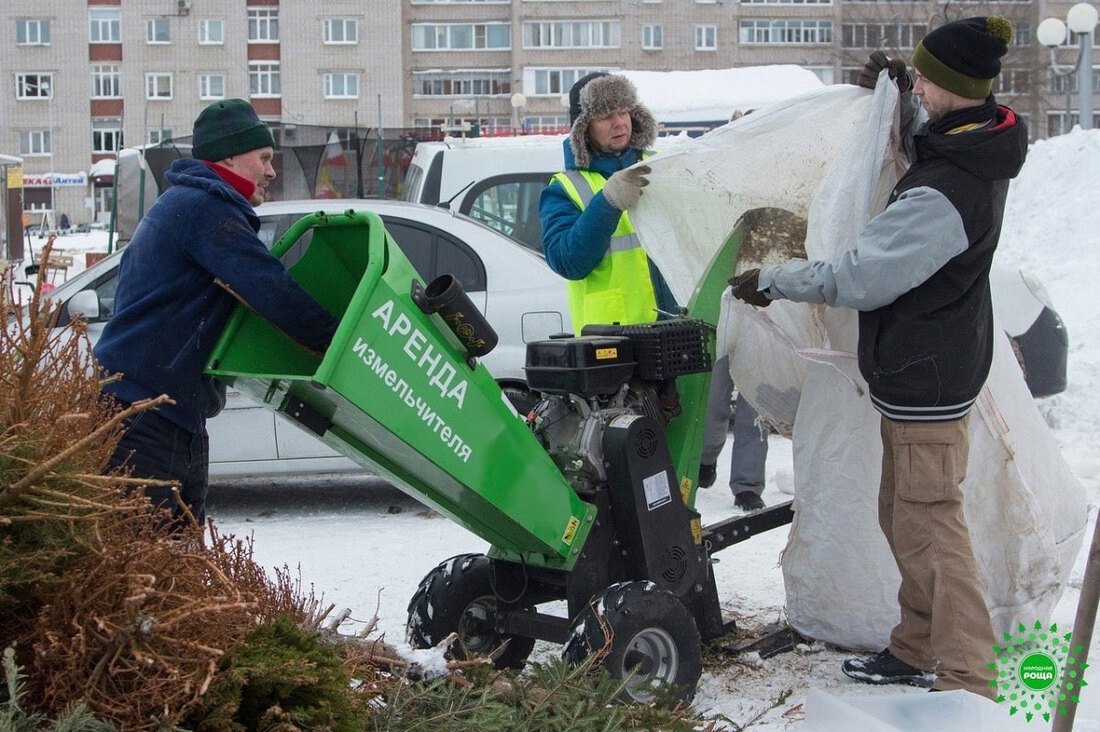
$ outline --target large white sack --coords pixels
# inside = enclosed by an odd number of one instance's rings
[[[760,311],[730,298],[727,291],[719,322],[718,352],[730,354],[733,380],[763,417],[793,436],[796,514],[782,562],[790,623],[808,636],[853,649],[882,649],[897,618],[897,570],[877,524],[877,494],[881,454],[879,422],[856,364],[857,314],[848,309],[778,302]],[[833,259],[850,246],[863,224],[879,210],[902,169],[890,137],[897,95],[892,84],[881,82],[873,96],[853,87],[834,87],[760,111],[716,131],[674,154],[651,159],[651,183],[632,217],[644,246],[664,272],[678,298],[685,303],[716,252],[743,212],[757,206],[784,207],[810,219],[805,250],[812,259]],[[1082,538],[1086,519],[1084,491],[1062,458],[1033,402],[1005,338],[998,338],[990,378],[970,419],[971,456],[964,490],[965,509],[996,632],[1050,617]]]

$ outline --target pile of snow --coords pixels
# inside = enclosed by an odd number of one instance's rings
[[[1095,448],[1100,426],[1100,321],[1096,317],[1096,289],[1100,279],[1100,187],[1096,173],[1100,168],[1100,131],[1075,129],[1070,133],[1033,144],[1022,172],[1010,187],[998,256],[1000,264],[1014,264],[1035,275],[1042,282],[1066,326],[1069,338],[1068,389],[1062,394],[1044,401],[1042,408],[1047,421],[1055,429],[1068,461],[1080,477],[1095,475],[1100,468]],[[1083,460],[1077,448],[1083,448],[1091,457]]]

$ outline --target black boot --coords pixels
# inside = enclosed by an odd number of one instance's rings
[[[716,479],[716,464],[704,464],[700,464],[698,484],[700,488],[708,488],[712,486]]]
[[[842,665],[842,670],[845,675],[862,682],[876,685],[895,684],[903,684],[925,688],[930,687],[935,679],[935,674],[923,671],[900,660],[888,648],[871,657],[847,659]]]
[[[759,495],[753,491],[739,491],[735,496],[735,506],[740,509],[749,512],[760,510],[766,507],[765,503]]]

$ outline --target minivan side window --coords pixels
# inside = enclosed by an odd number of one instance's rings
[[[540,196],[554,172],[541,173],[518,173],[493,176],[480,182],[465,196],[459,212],[469,216],[504,234],[525,247],[542,254],[542,230],[538,212]]]

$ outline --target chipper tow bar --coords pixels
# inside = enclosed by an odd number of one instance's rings
[[[489,351],[497,338],[451,275],[444,275],[425,286],[375,214],[351,211],[337,215],[313,214],[296,223],[273,249],[298,282],[332,312],[343,315],[335,337],[323,357],[302,348],[243,306],[232,315],[206,369],[272,410],[283,412],[339,451],[491,543],[488,553],[453,556],[427,574],[410,600],[407,633],[413,646],[429,647],[456,631],[455,655],[489,654],[498,667],[522,667],[537,638],[564,644],[564,656],[574,664],[601,650],[600,663],[624,683],[624,698],[649,702],[660,685],[671,685],[679,699],[691,699],[701,672],[703,643],[726,634],[711,564],[712,553],[792,520],[790,502],[703,528],[694,504],[713,351],[712,334],[727,273],[732,272],[742,234],[740,224],[719,251],[689,303],[686,316],[649,324],[596,326],[581,334],[527,344],[528,386],[542,398],[528,415],[518,415],[477,357]],[[564,616],[539,607],[564,599]]]

